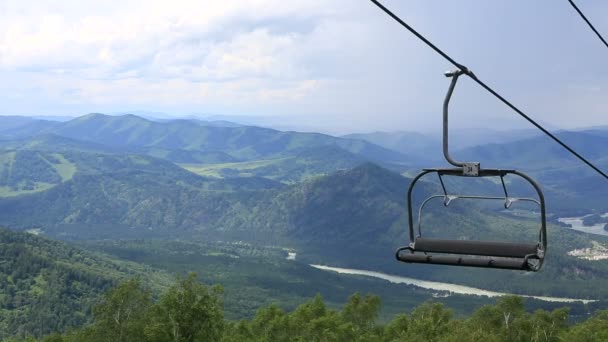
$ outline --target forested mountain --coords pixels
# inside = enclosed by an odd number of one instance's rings
[[[608,211],[608,192],[602,187],[597,185],[603,180],[595,172],[549,138],[544,136],[502,144],[491,144],[454,152],[452,157],[462,160],[472,160],[481,162],[482,167],[495,168],[515,168],[526,172],[535,177],[547,192],[548,204],[552,212],[561,212],[565,215],[571,215],[579,213],[587,213],[592,210],[602,213]],[[608,134],[601,129],[592,131],[566,132],[557,133],[558,137],[600,168],[608,171],[608,154],[606,150],[608,143]]]
[[[328,262],[349,267],[378,269],[393,273],[407,271],[410,275],[437,280],[449,280],[477,286],[481,284],[492,289],[544,295],[582,295],[596,298],[604,290],[598,285],[606,271],[604,265],[594,264],[566,254],[573,249],[591,247],[591,238],[560,228],[551,228],[551,249],[544,272],[533,277],[539,282],[525,282],[526,277],[499,272],[472,270],[465,271],[442,267],[430,268],[389,262],[396,247],[406,243],[406,214],[404,197],[409,179],[372,164],[365,164],[359,167],[290,186],[243,192],[244,185],[235,186],[236,192],[220,185],[227,180],[212,180],[222,191],[210,189],[205,180],[189,173],[192,181],[179,179],[179,173],[148,173],[141,171],[78,176],[45,192],[0,200],[1,220],[19,229],[38,228],[52,236],[74,239],[99,239],[137,237],[187,238],[197,240],[239,240],[295,248],[303,259],[312,262]],[[457,238],[534,241],[539,226],[530,221],[483,211],[457,203],[446,210],[430,207],[432,215],[425,219],[425,234]],[[571,286],[553,285],[553,280],[569,277]],[[569,273],[572,268],[585,270],[572,279]],[[594,236],[593,241],[607,243],[606,239]],[[508,283],[507,279],[521,278],[522,282]],[[489,272],[493,277],[482,277]],[[428,191],[433,185],[427,184]]]
[[[328,234],[339,234],[339,229],[347,228],[343,221],[360,222],[341,235],[362,234],[369,229],[383,229],[402,214],[403,206],[401,196],[407,184],[407,179],[372,164],[366,164],[357,168],[289,187],[281,186],[274,190],[246,191],[259,184],[262,189],[277,187],[270,181],[250,177],[222,180],[201,178],[169,163],[147,157],[103,155],[96,164],[100,166],[112,163],[112,171],[77,174],[69,180],[41,193],[0,200],[1,221],[16,228],[43,227],[51,232],[61,233],[61,227],[80,226],[81,234],[86,234],[87,225],[101,224],[116,227],[126,227],[168,232],[217,231],[246,236],[275,234],[277,239],[288,236],[313,238],[324,231]],[[365,228],[368,222],[375,219],[383,222],[380,228],[377,223]],[[137,163],[132,163],[130,158],[136,158]],[[331,230],[324,229],[327,225],[332,226]]]
[[[54,241],[31,234],[14,232],[0,228],[0,340],[13,335],[41,335],[64,330],[70,327],[78,327],[89,322],[92,305],[97,302],[101,295],[122,280],[137,276],[145,277],[148,281],[148,285],[157,292],[169,283],[170,278],[167,274],[135,263],[120,261],[103,256],[87,252],[61,242]]]
[[[130,154],[108,154],[90,153],[71,150],[54,152],[46,150],[41,151],[25,149],[23,150],[10,150],[0,151],[0,197],[14,196],[48,190],[60,185],[70,186],[71,182],[75,176],[78,180],[87,179],[94,183],[101,184],[101,180],[108,175],[121,175],[128,177],[139,173],[139,177],[129,178],[133,181],[142,180],[146,175],[152,183],[162,182],[161,177],[172,180],[178,180],[191,186],[202,187],[207,180],[197,176],[170,162],[160,159],[146,156]],[[242,183],[256,184],[256,179],[243,179]],[[265,180],[261,183],[271,185],[273,181]],[[215,183],[212,179],[206,184]],[[98,183],[96,177],[100,177]]]
[[[459,159],[464,159],[480,161],[485,167],[519,168],[531,171],[545,170],[551,168],[580,165],[580,162],[565,149],[546,136],[541,136],[502,144],[488,144],[474,147],[453,153]],[[600,131],[592,132],[583,131],[579,132],[559,132],[555,135],[588,159],[595,160],[608,157],[605,146],[608,146],[608,136],[602,136]]]
[[[440,139],[416,132],[374,132],[370,133],[361,133],[345,135],[344,138],[363,140],[408,155],[414,156],[418,159],[427,160],[439,160],[441,151],[441,143]],[[431,157],[436,155],[436,158]]]
[[[228,179],[233,178],[257,176],[279,181],[284,183],[291,184],[332,173],[338,170],[350,169],[363,163],[367,160],[359,155],[347,151],[336,146],[329,145],[303,149],[288,156],[275,158],[241,162],[223,163],[208,163],[202,164],[180,163],[181,166],[190,171],[203,176]]]
[[[102,153],[123,153],[127,150],[86,141],[72,139],[54,134],[49,133],[43,134],[8,140],[0,140],[0,149],[9,151],[20,150],[55,152],[79,152]]]
[[[411,131],[396,131],[394,132],[378,132],[349,134],[342,137],[348,138],[364,140],[380,146],[422,159],[429,159],[433,161],[442,159],[442,131],[422,133]],[[465,149],[490,144],[504,144],[540,136],[540,132],[534,129],[510,130],[474,129],[476,128],[462,129],[456,129],[452,128],[449,132],[450,148],[454,150]]]
[[[336,304],[348,289],[367,288],[364,282],[347,282],[309,271],[311,263],[367,269],[430,280],[445,281],[513,293],[599,299],[592,308],[603,308],[608,291],[602,285],[608,273],[605,263],[581,259],[568,253],[576,249],[608,246],[608,239],[550,225],[550,247],[543,271],[532,275],[500,271],[399,264],[393,258],[394,249],[407,243],[405,196],[410,180],[414,164],[424,164],[428,153],[413,158],[361,140],[337,138],[321,134],[288,132],[241,125],[213,125],[190,120],[152,121],[131,115],[116,117],[94,114],[61,123],[5,118],[13,129],[0,131],[0,224],[12,229],[27,230],[55,238],[77,241],[88,249],[109,253],[114,257],[142,263],[171,272],[201,271],[214,282],[225,283],[231,296],[227,303],[230,317],[245,317],[272,299],[292,308],[310,296],[316,285],[332,295],[331,302]],[[596,209],[601,215],[601,199],[608,197],[585,170],[548,141],[538,139],[483,146],[453,152],[455,158],[481,161],[483,167],[518,166],[538,177],[547,193],[550,216],[561,217],[570,210]],[[475,240],[535,241],[538,229],[535,210],[516,204],[512,210],[474,205],[457,200],[449,207],[431,204],[423,220],[424,235]],[[601,165],[608,160],[601,148],[608,141],[599,131],[564,133],[559,135]],[[390,313],[399,305],[414,306],[433,294],[421,290],[395,297],[399,289],[375,284],[371,288],[391,300]],[[431,147],[399,135],[376,137],[378,143],[421,150]],[[473,193],[493,187],[501,191],[500,185],[471,178],[471,184],[448,183],[449,190]],[[416,201],[440,189],[436,179],[426,179],[415,194]],[[450,296],[457,305],[471,309],[481,301]],[[516,195],[525,189],[508,178],[509,189]],[[287,251],[298,254],[298,262],[284,261]],[[28,283],[19,283],[16,290],[31,293]],[[90,288],[87,298],[98,296],[100,292]],[[36,268],[23,277],[37,278]],[[86,313],[76,321],[83,324],[90,316]],[[46,246],[48,239],[31,242]],[[577,313],[592,309],[577,307]],[[274,277],[263,274],[272,270]]]
[[[34,128],[30,128],[25,132],[11,130],[10,134],[0,134],[0,137],[16,138],[48,133],[52,133],[69,138],[97,143],[108,146],[126,149],[146,149],[206,152],[221,152],[240,160],[248,160],[281,156],[307,148],[330,145],[339,147],[374,161],[399,162],[407,161],[407,157],[396,152],[359,140],[338,138],[318,133],[283,132],[271,129],[249,126],[241,126],[233,127],[200,125],[187,120],[175,120],[164,122],[151,121],[134,115],[112,116],[100,114],[90,114],[63,123],[35,121],[23,125],[30,127],[35,124],[43,127],[33,134]]]
[[[54,121],[43,120],[20,116],[0,116],[0,139],[10,139],[23,137],[37,135],[49,131],[61,123]]]

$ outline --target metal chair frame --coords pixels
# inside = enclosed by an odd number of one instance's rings
[[[459,76],[463,74],[462,70],[446,73],[452,80],[443,104],[443,151],[445,159],[457,168],[443,168],[425,169],[414,178],[410,184],[408,191],[408,218],[410,242],[408,246],[399,248],[396,253],[397,260],[410,263],[422,263],[523,270],[528,271],[538,271],[542,266],[547,248],[546,213],[544,195],[538,183],[525,173],[516,170],[506,169],[482,169],[478,162],[460,162],[455,160],[450,156],[448,146],[448,105]],[[525,244],[488,241],[445,240],[422,238],[421,224],[423,209],[430,201],[441,198],[447,207],[455,199],[503,200],[505,209],[509,209],[514,202],[528,202],[535,203],[540,208],[541,222],[537,244]],[[443,180],[443,176],[474,177],[500,177],[504,196],[489,196],[455,195],[449,194]],[[414,222],[412,194],[416,184],[422,177],[431,173],[437,173],[443,193],[429,196],[420,204],[416,226]],[[522,197],[510,197],[504,179],[508,175],[514,175],[522,178],[530,184],[536,191],[538,198]],[[410,253],[401,253],[408,250]]]

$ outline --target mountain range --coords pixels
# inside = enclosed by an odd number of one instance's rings
[[[376,134],[338,137],[314,133],[284,132],[266,128],[189,120],[153,121],[132,115],[116,116],[93,114],[61,123],[16,117],[0,117],[0,226],[87,245],[99,252],[100,245],[128,260],[139,261],[149,241],[188,241],[199,244],[215,242],[272,248],[273,258],[284,258],[285,249],[298,254],[298,267],[313,263],[375,270],[432,280],[452,282],[496,290],[539,295],[574,296],[603,299],[607,293],[602,284],[608,274],[606,265],[567,254],[573,250],[608,244],[608,238],[583,234],[551,224],[549,228],[550,249],[543,272],[534,275],[484,270],[400,264],[393,260],[394,249],[407,243],[407,215],[405,195],[412,176],[420,167],[442,166],[440,153],[428,152],[438,147],[436,141],[414,134]],[[546,193],[551,221],[571,214],[606,213],[608,196],[597,177],[547,138],[535,137],[453,150],[454,158],[480,161],[484,167],[520,168],[538,178]],[[525,241],[535,240],[539,225],[536,211],[517,206],[506,212],[500,203],[494,208],[458,201],[446,208],[438,202],[423,217],[425,235],[461,239],[487,239]],[[602,167],[608,167],[608,157],[602,149],[608,142],[608,131],[600,129],[558,133],[559,137]],[[449,190],[475,193],[493,187],[500,192],[500,183],[475,179],[463,179],[471,184],[448,182]],[[417,201],[441,189],[436,179],[425,179],[414,194]],[[530,190],[511,179],[506,180],[513,195]],[[176,264],[165,265],[163,257],[152,261],[170,271],[185,271]],[[46,246],[44,240],[33,239],[33,244]],[[163,246],[169,256],[178,252]],[[262,274],[255,280],[263,285]],[[235,262],[228,254],[226,261]]]
[[[227,153],[229,161],[237,159],[242,161],[282,156],[309,148],[331,145],[362,156],[368,159],[381,162],[407,162],[407,157],[401,154],[361,140],[339,138],[317,133],[284,132],[260,127],[246,126],[228,127],[224,126],[208,125],[201,121],[189,120],[173,120],[165,122],[156,122],[132,115],[114,116],[99,114],[90,114],[65,122],[56,122],[37,120],[24,121],[20,119],[0,117],[0,123],[9,128],[0,130],[0,138],[11,139],[29,137],[44,134],[55,134],[63,137],[105,145],[111,147],[119,147],[128,151],[139,151],[160,154],[164,151],[215,152]]]
[[[281,185],[256,188],[240,184],[224,184],[235,179],[205,179],[164,161],[146,163],[141,161],[151,157],[124,157],[118,160],[113,157],[107,161],[100,160],[99,165],[114,165],[111,170],[79,174],[49,190],[0,200],[0,222],[15,229],[35,229],[49,236],[72,240],[144,238],[176,238],[200,240],[236,240],[295,248],[303,259],[311,262],[328,261],[351,267],[372,267],[392,272],[407,269],[409,274],[434,279],[451,279],[467,283],[480,281],[475,269],[465,273],[443,268],[425,268],[388,263],[393,250],[406,241],[406,214],[404,196],[409,180],[398,174],[369,163],[354,168],[291,185]],[[457,205],[447,212],[431,208],[427,234],[473,239],[534,239],[538,224],[490,212],[479,211],[477,207]],[[596,276],[604,272],[587,263],[565,255],[568,250],[589,246],[589,239],[560,228],[552,228],[552,254],[545,273],[561,277],[568,267],[579,267]],[[536,290],[541,294],[564,294],[559,287],[548,291],[546,283]],[[432,183],[423,183],[420,195],[428,194],[432,189]],[[438,227],[450,228],[449,234]],[[252,178],[238,178],[245,183]],[[604,241],[600,236],[594,241]],[[507,276],[495,273],[495,277]]]

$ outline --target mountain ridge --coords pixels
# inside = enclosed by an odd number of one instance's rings
[[[92,113],[63,123],[54,123],[49,127],[40,130],[36,133],[51,133],[78,140],[90,141],[108,146],[117,147],[159,148],[181,150],[224,152],[237,159],[250,160],[290,153],[302,147],[310,147],[324,145],[335,145],[374,161],[404,162],[408,160],[407,156],[361,140],[345,139],[317,133],[284,132],[268,128],[249,126],[226,127],[222,126],[204,126],[181,120],[162,122],[151,121],[134,115],[112,116],[96,113]],[[29,132],[20,137],[36,135]],[[10,138],[17,138],[14,133]]]

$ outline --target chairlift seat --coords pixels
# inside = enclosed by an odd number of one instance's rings
[[[537,270],[539,260],[542,260],[542,250],[538,244],[467,240],[451,240],[431,238],[417,238],[411,246],[400,249],[397,253],[397,259],[402,262],[413,263],[419,263],[496,268],[518,270]],[[404,249],[410,252],[401,253]],[[439,253],[437,254],[426,254],[428,253]],[[417,254],[414,252],[422,252]]]
[[[429,238],[416,238],[413,248],[416,251],[431,253],[458,254],[467,255],[489,256],[511,258],[523,258],[530,255],[536,255],[538,252],[538,244],[530,243],[517,243],[490,241],[460,240],[452,240]]]
[[[435,264],[438,265],[461,266],[490,268],[516,270],[529,271],[537,271],[540,266],[540,259],[536,258],[497,258],[484,256],[482,257],[472,257],[453,255],[433,255],[406,253],[402,253],[397,256],[399,261],[410,263]]]
[[[451,72],[445,74],[452,79],[443,104],[443,150],[446,161],[457,168],[443,168],[425,169],[411,180],[407,195],[408,203],[409,245],[399,248],[396,253],[397,260],[409,263],[420,263],[510,269],[529,271],[538,271],[542,266],[547,250],[546,214],[544,196],[540,187],[532,178],[520,171],[508,169],[490,169],[482,168],[478,162],[462,162],[455,160],[450,156],[448,148],[448,105],[459,76],[465,73],[462,69]],[[509,209],[514,202],[531,202],[537,204],[540,210],[540,223],[538,239],[535,243],[505,242],[470,240],[454,240],[422,237],[421,220],[424,208],[427,203],[437,199],[443,199],[445,208],[454,200],[502,200],[505,208]],[[505,197],[472,195],[466,194],[462,195],[449,193],[443,181],[443,176],[470,177],[476,178],[491,177],[499,177]],[[418,212],[418,224],[414,225],[413,200],[413,190],[418,181],[429,173],[437,174],[443,193],[431,195],[421,202]],[[518,176],[529,183],[537,193],[537,198],[522,198],[509,196],[504,178],[509,175]]]

